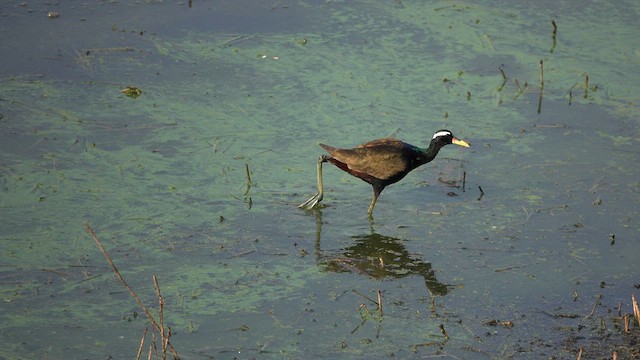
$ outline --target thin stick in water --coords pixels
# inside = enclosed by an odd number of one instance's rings
[[[514,79],[514,82],[515,84],[518,88],[518,95],[517,93],[516,98],[520,96],[521,94],[522,96],[523,90],[518,80],[519,79]]]
[[[542,101],[543,95],[544,82],[543,71],[543,60],[541,59],[539,64],[540,72],[540,87],[539,98],[538,102],[537,113],[540,114],[541,112]]]
[[[499,70],[503,78],[503,83],[498,87],[497,91],[500,93],[506,84],[508,80],[504,71],[502,67],[500,67]]]
[[[541,86],[540,89],[539,93],[539,97],[537,109],[537,113],[540,114],[541,112],[542,103],[543,95],[543,86]]]
[[[553,27],[552,36],[553,43],[550,52],[551,54],[555,50],[556,44],[557,26],[557,25],[554,19],[553,18],[551,22]]]
[[[634,313],[634,317],[635,317],[637,321],[639,326],[640,326],[640,308],[634,294],[632,294],[632,304]]]
[[[445,339],[449,339],[449,336],[443,324],[440,324],[439,327],[441,332],[445,338]]]
[[[134,299],[142,309],[153,325],[160,331],[160,327],[146,306],[142,302],[137,295],[133,290],[126,282],[116,267],[111,258],[91,227],[86,222],[85,227],[88,232],[93,238],[97,245],[100,250],[115,274],[120,281],[130,293]]]
[[[602,298],[602,296],[603,295],[599,294],[596,299],[596,301],[593,306],[590,315],[587,317],[592,317],[594,314],[599,303]]]
[[[465,192],[466,180],[466,171],[463,172],[462,187],[462,192]]]
[[[111,266],[112,270],[131,295],[141,308],[151,323],[163,337],[165,333],[164,327],[161,327],[151,314],[148,308],[144,305],[140,299],[130,286],[126,282],[118,270],[113,261],[93,230],[88,223],[85,223],[85,228],[92,237],[105,258],[107,262]],[[166,359],[166,349],[169,348],[173,354],[175,359],[179,359],[177,352],[171,343],[169,343],[169,336],[163,338],[163,360]],[[156,278],[154,274],[154,282],[156,286],[157,293],[160,294],[159,288]],[[155,344],[155,332],[152,331],[152,343]],[[162,307],[161,306],[160,316],[162,322]],[[164,302],[161,297],[159,299],[162,303]],[[169,330],[169,334],[170,336],[170,328]]]
[[[588,74],[585,74],[584,89],[584,98],[586,99],[588,96],[589,78]]]
[[[499,69],[502,76],[505,81],[508,79],[502,67],[499,68]]]
[[[379,313],[381,317],[383,314],[382,306],[381,291],[379,288],[377,292],[378,299],[378,303]]]
[[[569,105],[573,104],[572,103],[572,90],[570,90],[569,93]]]
[[[247,181],[247,185],[245,193],[244,192],[245,197],[247,196],[251,188],[251,184],[252,184],[250,172],[248,163],[246,163],[245,166],[246,175]]]
[[[137,353],[136,360],[139,360],[143,348],[146,335],[148,331],[148,327],[145,327],[145,329],[140,342],[139,348]]]
[[[623,318],[624,325],[624,329],[625,333],[629,333],[631,331],[629,330],[630,320],[628,314],[625,314]]]
[[[156,275],[153,275],[153,279],[159,305],[159,312],[160,330],[162,355],[162,360],[166,359],[166,350],[168,345],[168,341],[169,337],[165,334],[164,320],[164,316],[163,312],[164,308],[164,300],[161,294],[160,288],[157,279]]]
[[[252,182],[248,163],[246,163],[245,166],[247,181],[247,186],[250,187]]]

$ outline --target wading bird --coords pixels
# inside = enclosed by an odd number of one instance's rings
[[[304,209],[311,209],[320,203],[323,198],[322,163],[329,162],[346,172],[372,185],[374,194],[368,209],[368,213],[371,217],[377,199],[386,186],[398,182],[414,169],[433,160],[441,148],[449,144],[454,144],[465,147],[471,146],[466,141],[455,138],[450,130],[440,130],[435,132],[428,148],[424,149],[401,141],[394,138],[385,138],[371,141],[351,149],[344,149],[332,147],[324,144],[318,144],[331,155],[321,155],[317,164],[317,182],[318,190],[316,194],[298,206]]]

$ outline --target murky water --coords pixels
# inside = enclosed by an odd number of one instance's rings
[[[158,310],[152,275],[157,275],[165,300],[164,321],[172,330],[171,342],[182,359],[349,358],[576,358],[581,347],[585,357],[638,356],[633,340],[640,332],[636,323],[626,335],[621,317],[631,313],[631,293],[638,292],[638,215],[640,176],[637,164],[640,44],[637,39],[639,5],[636,1],[507,3],[498,1],[452,2],[233,1],[225,2],[187,2],[81,3],[27,2],[0,6],[2,57],[0,94],[1,338],[0,358],[134,358],[148,320],[108,265],[84,225],[90,224],[127,282],[156,315]],[[377,204],[372,223],[366,215],[372,187],[332,166],[325,164],[325,199],[319,211],[302,211],[295,206],[314,193],[318,141],[345,148],[388,135],[425,147],[434,131],[446,127],[473,145],[468,149],[446,146],[437,159],[384,191]],[[120,91],[130,85],[143,91],[132,99]],[[384,313],[377,307],[379,290]]]

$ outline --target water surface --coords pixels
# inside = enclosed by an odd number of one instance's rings
[[[154,312],[158,307],[151,275],[157,275],[165,299],[164,322],[172,328],[172,345],[184,359],[357,358],[576,358],[581,347],[585,357],[632,356],[638,325],[625,335],[620,317],[631,312],[631,294],[637,291],[639,172],[637,163],[640,44],[637,39],[638,2],[483,2],[222,1],[53,3],[36,1],[0,6],[2,48],[0,98],[0,197],[2,269],[1,358],[134,358],[148,320],[112,271],[83,226],[91,225],[128,283]],[[385,190],[377,203],[372,223],[365,213],[372,194],[370,186],[330,165],[325,165],[325,201],[318,211],[302,211],[296,206],[315,192],[315,166],[320,142],[345,148],[390,134],[424,147],[434,131],[445,127],[472,144],[472,149],[445,147],[437,159]],[[120,91],[130,85],[143,91],[132,99]],[[381,317],[376,304],[379,289],[384,307]]]

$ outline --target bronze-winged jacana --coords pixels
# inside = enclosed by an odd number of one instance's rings
[[[408,173],[416,168],[433,160],[441,148],[449,144],[454,144],[465,147],[471,146],[466,141],[455,138],[450,130],[440,130],[435,132],[428,148],[424,149],[401,141],[394,138],[385,138],[371,141],[351,149],[344,149],[332,147],[324,144],[318,144],[331,155],[323,155],[318,159],[317,168],[317,180],[318,192],[307,201],[299,205],[300,208],[311,209],[321,202],[323,198],[322,163],[329,162],[346,172],[372,185],[374,194],[368,209],[370,217],[378,197],[385,187],[398,181],[405,177]]]

